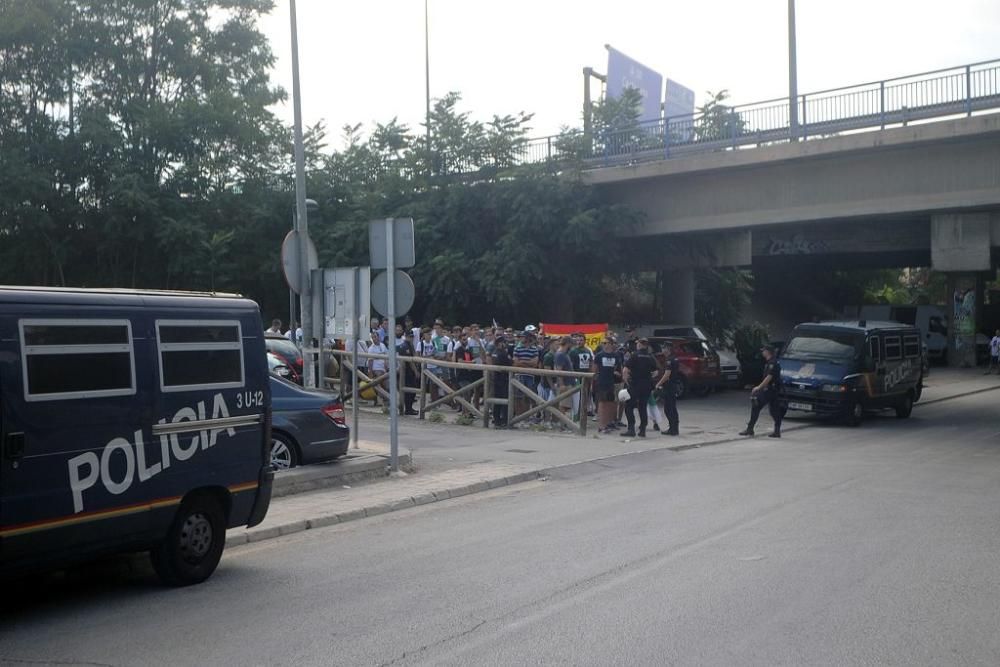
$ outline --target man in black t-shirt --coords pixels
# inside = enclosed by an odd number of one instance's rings
[[[781,368],[775,356],[774,349],[769,346],[760,348],[765,360],[764,374],[761,383],[752,389],[751,396],[751,415],[747,428],[738,435],[754,437],[754,429],[760,413],[764,407],[768,406],[770,414],[774,422],[774,431],[768,435],[773,438],[781,438],[780,429],[783,416],[779,398],[779,393],[781,382]]]
[[[609,338],[603,341],[602,349],[595,356],[596,373],[595,390],[595,396],[597,403],[598,424],[599,432],[607,432],[614,428],[616,406],[615,385],[620,381],[622,366],[613,341]]]
[[[629,358],[624,367],[623,375],[630,397],[625,406],[625,413],[627,424],[627,430],[620,435],[627,437],[645,437],[645,431],[648,421],[648,401],[653,385],[653,375],[657,370],[657,364],[655,358],[650,354],[648,340],[640,337],[637,341],[636,353]],[[635,418],[634,411],[638,407],[640,420],[638,433],[635,429]]]

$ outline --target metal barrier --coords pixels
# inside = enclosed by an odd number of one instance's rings
[[[443,404],[457,403],[465,414],[471,415],[485,428],[489,427],[492,406],[507,406],[507,425],[512,426],[539,415],[547,415],[553,420],[580,435],[586,435],[593,374],[540,369],[450,362],[431,358],[397,356],[398,368],[397,386],[400,396],[407,394],[415,395],[419,403],[419,419],[424,420],[430,409]],[[326,377],[328,387],[339,383],[339,392],[345,404],[351,399],[350,379],[353,375],[350,351],[330,350],[325,352],[338,358],[340,370],[339,377]],[[547,399],[519,380],[518,376],[548,377],[556,379],[559,386],[554,397]],[[389,377],[388,371],[373,377],[359,368],[356,373],[359,380],[359,392],[371,387],[381,397],[388,402],[389,394],[383,385]],[[482,375],[462,387],[454,387],[432,370],[428,366],[454,369]],[[508,393],[506,397],[494,396],[494,384],[497,374],[508,374]],[[417,386],[407,386],[405,382],[407,363],[419,378]],[[575,414],[566,415],[561,408],[568,401],[579,406]],[[358,354],[359,359],[387,359],[387,355]],[[428,401],[431,386],[442,394]],[[519,395],[528,409],[519,412],[514,411],[522,403],[516,400]]]
[[[976,111],[1000,108],[1000,59],[800,95],[796,101],[799,121],[793,128],[789,121],[790,102],[788,97],[742,105],[718,108],[708,114],[698,113],[661,119],[608,129],[587,141],[579,131],[527,141],[526,159],[535,162],[557,160],[567,156],[557,149],[575,142],[578,148],[582,146],[586,169],[623,163],[668,159],[675,156],[741,148],[835,134],[841,132],[907,124],[915,121],[959,115],[969,116]]]

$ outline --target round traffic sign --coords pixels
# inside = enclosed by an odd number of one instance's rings
[[[283,273],[287,284],[296,294],[301,294],[300,283],[302,278],[301,273],[301,267],[299,261],[298,230],[292,230],[286,235],[281,248],[281,257]],[[308,267],[310,271],[318,267],[318,256],[316,248],[311,238],[307,236],[308,256]]]
[[[395,277],[394,286],[394,299],[395,309],[394,316],[399,317],[405,314],[413,305],[415,296],[415,288],[411,277],[404,271],[398,269],[393,272]],[[376,311],[384,316],[388,316],[388,272],[383,271],[376,276],[371,285],[371,302]]]

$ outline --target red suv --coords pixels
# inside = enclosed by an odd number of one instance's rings
[[[303,358],[297,346],[292,342],[279,334],[271,334],[265,333],[265,342],[267,351],[282,361],[291,370],[291,375],[288,379],[300,385],[303,385]]]
[[[689,393],[700,396],[706,396],[722,384],[719,356],[708,341],[693,337],[654,337],[649,339],[657,362],[661,369],[665,366],[666,357],[662,350],[664,343],[672,344],[674,355],[678,360],[681,374],[678,398]]]

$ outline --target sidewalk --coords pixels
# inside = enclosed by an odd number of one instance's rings
[[[591,434],[585,437],[569,434],[523,430],[496,430],[450,424],[436,424],[411,418],[399,421],[400,450],[410,450],[416,472],[358,486],[349,485],[273,499],[265,522],[251,529],[233,529],[227,533],[227,545],[258,541],[313,528],[336,524],[543,477],[551,469],[609,457],[662,449],[680,450],[742,440],[737,434],[745,426],[748,413],[748,391],[729,391],[702,399],[693,398],[680,401],[681,437],[665,437],[650,428],[646,439]],[[980,369],[933,368],[922,397],[915,410],[925,405],[1000,388],[1000,375],[985,376]],[[388,453],[388,419],[382,415],[365,414],[361,419],[360,437],[365,450]],[[793,432],[812,427],[816,422],[806,419],[791,419],[782,431]],[[770,426],[766,415],[763,426]]]

